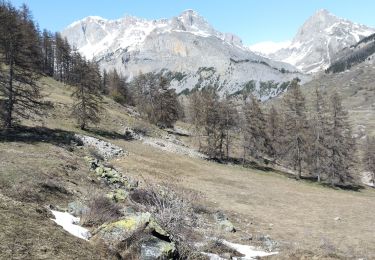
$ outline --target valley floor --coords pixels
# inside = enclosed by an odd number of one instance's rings
[[[370,189],[363,190],[359,192],[338,190],[320,186],[316,184],[293,180],[275,173],[241,168],[237,166],[229,166],[163,152],[136,142],[122,143],[130,153],[129,156],[114,162],[116,166],[147,182],[155,181],[162,182],[172,182],[187,188],[200,192],[212,209],[226,209],[240,230],[233,238],[238,240],[259,234],[267,234],[279,243],[282,251],[281,255],[275,257],[298,255],[298,250],[308,254],[334,257],[346,256],[350,258],[355,257],[375,258],[375,238],[373,228],[375,221],[375,191]]]

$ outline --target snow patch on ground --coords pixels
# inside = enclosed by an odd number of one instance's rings
[[[202,254],[207,256],[210,260],[223,260],[225,259],[216,254],[210,253],[208,253],[202,252]]]
[[[81,218],[75,217],[67,212],[61,212],[53,210],[51,210],[52,213],[55,217],[55,219],[51,219],[59,225],[63,227],[64,231],[65,230],[74,236],[78,237],[79,238],[87,240],[90,236],[88,229],[81,227],[75,223],[79,223],[80,219]]]
[[[362,175],[362,183],[366,185],[371,187],[375,187],[374,183],[372,181],[372,173],[370,172],[363,172]]]
[[[278,254],[278,252],[268,252],[257,250],[255,247],[246,245],[238,244],[226,241],[227,240],[222,240],[222,243],[227,246],[231,248],[244,255],[246,256],[241,257],[233,257],[234,260],[254,260],[260,258],[258,257],[263,257]],[[210,260],[220,260],[225,259],[216,254],[203,252],[201,253],[207,256],[208,256]]]
[[[250,260],[255,259],[258,257],[263,257],[278,254],[278,252],[267,252],[258,250],[257,251],[255,247],[251,246],[233,243],[223,240],[223,244],[234,249],[240,253],[246,255],[243,257],[235,258],[233,259]]]

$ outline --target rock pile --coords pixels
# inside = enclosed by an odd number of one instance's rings
[[[84,158],[90,163],[90,168],[95,172],[96,176],[102,180],[104,180],[111,188],[116,189],[124,188],[128,191],[134,190],[134,189],[138,187],[138,181],[132,179],[123,175],[115,169],[111,167],[101,164],[98,159],[93,158],[89,157]],[[119,193],[115,193],[118,194],[119,196]]]
[[[82,143],[86,146],[93,147],[101,156],[107,160],[113,158],[113,157],[122,156],[126,154],[126,153],[122,148],[100,139],[92,137],[79,134],[75,134],[74,137],[76,140]]]

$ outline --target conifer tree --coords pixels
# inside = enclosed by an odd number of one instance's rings
[[[95,124],[100,122],[100,118],[99,116],[102,109],[102,98],[100,94],[100,72],[98,66],[92,62],[88,62],[83,59],[77,59],[75,62],[74,72],[76,84],[75,83],[76,89],[71,96],[75,99],[72,110],[72,116],[76,119],[78,124],[82,130],[86,129],[89,123],[93,123]],[[75,55],[78,57],[80,55]]]
[[[103,73],[103,79],[102,81],[104,85],[105,83],[105,92],[108,92],[108,95],[112,98],[117,102],[123,105],[127,104],[128,105],[132,105],[134,104],[133,99],[133,97],[126,82],[126,79],[122,77],[118,74],[116,69],[114,69],[107,74],[105,70]]]
[[[9,4],[2,2],[0,6],[0,62],[6,66],[0,66],[0,98],[2,105],[2,115],[5,127],[8,129],[12,128],[14,121],[18,118],[29,118],[36,114],[40,114],[40,109],[46,107],[46,103],[42,101],[42,97],[40,89],[36,81],[40,76],[38,72],[41,64],[41,53],[39,47],[40,45],[38,32],[29,12],[27,7],[23,6],[20,12]]]
[[[154,110],[155,124],[162,128],[166,128],[173,127],[176,122],[179,118],[180,112],[180,107],[175,90],[168,87],[168,82],[162,78],[159,84],[159,88],[156,94]]]
[[[282,121],[281,117],[279,113],[273,105],[272,105],[268,113],[267,122],[267,132],[269,139],[270,146],[269,147],[268,153],[273,159],[275,161],[278,159],[281,154],[281,141],[283,133],[282,126]]]
[[[56,79],[62,82],[67,83],[69,82],[70,71],[71,67],[71,53],[72,51],[70,46],[66,38],[64,39],[61,35],[61,34],[56,32],[54,42],[55,40],[55,70],[54,74]]]
[[[52,77],[54,73],[54,49],[53,44],[54,46],[53,39],[53,35],[49,32],[46,30],[44,30],[42,36],[42,50],[43,56],[42,71],[47,75]]]
[[[297,177],[301,179],[303,165],[307,158],[307,131],[308,127],[307,120],[307,112],[306,108],[305,99],[300,89],[299,83],[299,79],[294,79],[292,82],[290,87],[285,95],[283,99],[285,120],[284,121],[284,128],[285,134],[283,142],[283,155],[286,159],[293,167],[297,172]]]
[[[107,95],[109,93],[108,88],[108,74],[106,70],[104,69],[102,74],[101,87],[101,93]]]
[[[245,117],[244,140],[246,149],[247,149],[252,157],[257,158],[266,154],[269,147],[269,138],[266,129],[266,121],[261,105],[260,101],[251,94],[250,102],[246,103],[243,110]]]
[[[204,148],[204,152],[211,158],[222,158],[222,146],[220,146],[220,129],[221,125],[220,118],[220,113],[218,109],[219,105],[219,97],[217,92],[214,87],[209,87],[202,90],[202,103],[204,106],[202,107],[203,113],[203,119],[204,133],[206,141],[206,145]]]
[[[181,107],[174,89],[170,89],[169,86],[170,82],[160,74],[146,73],[148,74],[141,74],[131,83],[134,94],[134,100],[137,107],[141,114],[150,122],[162,128],[168,127],[172,127],[181,114]]]
[[[328,169],[328,161],[329,155],[328,142],[328,138],[331,133],[330,129],[329,114],[329,109],[326,101],[322,95],[319,87],[315,87],[312,114],[310,126],[311,133],[309,142],[310,152],[309,160],[310,168],[313,174],[317,179],[320,183],[323,174],[327,173]]]
[[[233,103],[227,94],[221,99],[214,87],[207,87],[203,89],[195,91],[189,96],[189,111],[190,119],[195,128],[196,136],[198,137],[199,145],[199,149],[207,154],[210,158],[221,159],[219,160],[229,159],[229,152],[233,136],[232,132],[236,129],[238,121],[238,113]]]
[[[222,100],[221,99],[219,110],[220,108],[221,124],[221,148],[221,150],[223,146],[225,147],[225,151],[226,160],[229,160],[229,153],[231,144],[234,137],[232,133],[237,127],[238,125],[238,119],[239,121],[238,114],[237,109],[236,109],[234,104],[230,98],[228,94],[226,94]],[[224,154],[224,152],[221,152],[221,154]]]
[[[356,150],[355,141],[353,137],[347,111],[343,109],[341,98],[336,90],[331,97],[331,113],[330,117],[331,129],[331,133],[329,137],[328,142],[330,152],[328,168],[329,180],[332,186],[334,186],[338,183],[344,184],[356,182],[353,173],[355,162],[355,152]]]
[[[205,112],[204,109],[205,107],[204,102],[201,91],[194,91],[189,97],[188,109],[190,118],[190,122],[194,125],[195,136],[197,137],[199,146],[199,150],[202,150],[202,129],[204,125],[204,116]]]
[[[373,137],[367,137],[366,140],[364,152],[363,160],[364,169],[370,173],[371,178],[370,182],[374,185],[375,185],[375,138]]]

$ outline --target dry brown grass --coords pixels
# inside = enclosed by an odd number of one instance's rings
[[[121,216],[120,211],[120,206],[116,204],[106,197],[101,194],[94,194],[89,200],[87,205],[87,209],[83,211],[81,216],[80,223],[81,225],[90,227],[95,226],[99,226],[103,223],[113,221]]]
[[[226,211],[238,230],[235,234],[226,234],[226,238],[232,241],[242,243],[254,243],[255,241],[243,242],[241,239],[251,234],[255,237],[260,234],[267,234],[279,242],[281,252],[276,259],[300,259],[303,255],[306,259],[319,258],[375,258],[375,239],[373,228],[375,221],[375,191],[367,189],[360,192],[335,190],[310,183],[292,180],[272,172],[265,172],[233,166],[229,166],[167,153],[145,145],[138,141],[127,142],[118,138],[111,139],[109,134],[115,131],[121,133],[125,125],[135,125],[137,120],[127,115],[124,109],[112,101],[105,99],[108,109],[101,124],[97,127],[100,131],[91,133],[116,144],[129,151],[130,155],[119,160],[109,162],[131,177],[140,180],[142,175],[148,182],[168,182],[182,188],[194,190],[202,193],[206,200],[196,201],[213,212],[218,209]],[[93,176],[89,174],[88,167],[83,159],[84,153],[80,150],[72,151],[63,147],[40,141],[35,143],[13,142],[0,142],[0,193],[10,193],[12,186],[21,185],[27,194],[28,187],[38,187],[46,180],[52,180],[66,190],[67,194],[42,191],[34,201],[21,200],[25,205],[21,211],[17,210],[18,204],[9,211],[9,202],[5,203],[0,215],[3,230],[0,230],[1,246],[12,244],[3,234],[7,234],[20,225],[31,228],[23,248],[31,247],[27,242],[35,240],[37,235],[42,237],[51,236],[49,242],[42,238],[37,244],[47,253],[32,251],[37,256],[51,257],[56,250],[56,259],[72,259],[75,253],[79,257],[80,248],[89,257],[95,258],[95,250],[90,246],[65,233],[46,217],[39,219],[33,206],[35,202],[63,206],[87,193],[94,186],[106,193],[106,188],[99,185]],[[51,117],[44,122],[25,122],[29,125],[44,125],[50,128],[58,128],[82,133],[68,117],[71,102],[69,88],[50,79],[45,79],[46,83],[53,86],[46,91],[50,94],[48,99],[57,103]],[[334,217],[341,217],[340,221],[335,221]],[[19,200],[15,195],[12,199]]]
[[[233,166],[221,165],[211,162],[165,153],[136,142],[126,144],[128,149],[133,155],[114,162],[116,166],[127,169],[134,177],[143,176],[148,182],[152,181],[161,182],[166,180],[186,188],[202,192],[207,199],[206,204],[214,209],[222,209],[231,212],[233,219],[240,230],[232,239],[239,239],[247,234],[268,234],[280,243],[281,251],[284,247],[287,252],[299,253],[311,251],[320,256],[329,256],[333,252],[337,255],[353,256],[375,258],[375,237],[371,227],[375,221],[375,216],[372,209],[375,208],[375,192],[368,189],[358,192],[335,190],[311,183],[289,179],[272,172],[265,172]],[[334,221],[335,217],[340,217],[340,221]]]

